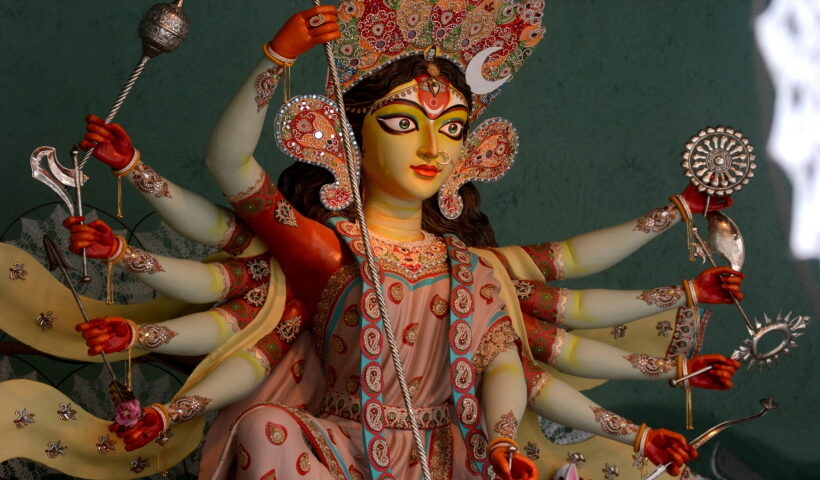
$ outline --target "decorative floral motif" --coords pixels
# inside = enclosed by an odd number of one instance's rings
[[[627,330],[628,326],[626,325],[617,325],[612,328],[610,332],[614,339],[617,339],[625,337],[627,333]]]
[[[594,414],[596,421],[600,424],[603,431],[610,434],[622,436],[637,432],[639,427],[615,413],[599,407],[590,407]]]
[[[518,420],[511,410],[501,416],[500,420],[495,425],[493,430],[503,436],[510,438],[515,438],[518,428]]]
[[[573,453],[568,453],[566,460],[569,463],[579,466],[587,461],[586,460],[583,454],[579,452],[575,452]]]
[[[255,85],[256,95],[255,100],[257,104],[257,111],[260,111],[269,104],[277,87],[283,71],[283,67],[276,65],[275,66],[258,75],[255,81]]]
[[[163,198],[161,197],[172,198],[167,181],[148,165],[144,163],[140,163],[135,169],[132,176],[134,183],[136,189],[147,194],[153,195],[157,198]]]
[[[491,304],[497,292],[498,288],[495,284],[488,284],[483,286],[479,290],[479,294],[481,298],[485,300],[488,305]]]
[[[399,304],[403,300],[404,296],[404,286],[399,282],[394,282],[388,289],[388,293],[390,298],[394,303]]]
[[[146,468],[150,466],[150,463],[148,459],[140,456],[139,455],[136,459],[132,459],[130,463],[130,470],[135,473],[139,473],[143,472]]]
[[[266,422],[266,434],[269,441],[275,445],[279,445],[283,444],[286,440],[288,435],[287,430],[283,425],[278,424],[271,422]]]
[[[649,459],[643,455],[639,452],[635,452],[632,456],[633,462],[632,466],[641,471],[647,467],[649,463]]]
[[[540,450],[536,443],[528,442],[524,447],[524,451],[527,457],[532,460],[536,460],[540,458]]]
[[[47,448],[45,452],[48,457],[53,459],[61,455],[65,455],[65,451],[68,447],[62,444],[61,440],[54,442],[47,442]]]
[[[654,209],[638,219],[633,231],[640,231],[646,233],[659,233],[664,232],[670,228],[677,217],[677,210],[674,204],[669,204],[663,207]]]
[[[671,322],[663,320],[658,322],[655,327],[658,332],[658,336],[667,337],[672,329]]]
[[[269,287],[267,282],[248,291],[243,297],[248,303],[256,307],[262,307],[266,300]]]
[[[308,474],[310,470],[310,458],[307,452],[302,452],[298,457],[296,461],[296,469],[299,474],[303,476]]]
[[[53,325],[55,321],[55,318],[51,310],[47,312],[41,312],[37,317],[35,321],[38,327],[39,327],[43,330],[49,329],[53,328]]]
[[[493,118],[485,121],[474,130],[464,143],[456,168],[440,188],[438,196],[438,204],[441,212],[447,219],[455,219],[460,215],[463,208],[463,201],[458,191],[461,186],[470,181],[489,182],[499,180],[511,167],[518,150],[518,135],[511,123],[501,118]]]
[[[100,436],[96,445],[99,454],[104,454],[116,450],[115,445],[116,441],[110,438],[108,434],[103,436]]]
[[[343,129],[348,129],[348,136],[355,157],[351,159],[356,166],[357,172],[360,161],[358,155],[359,150],[349,126],[342,127],[342,119],[334,102],[328,98],[316,95],[296,96],[281,108],[275,120],[276,127],[275,132],[278,146],[285,154],[297,160],[327,169],[335,178],[334,183],[323,185],[320,190],[320,200],[326,208],[336,211],[346,208],[353,200],[352,185],[357,183],[356,179],[350,179],[347,173],[343,143]]]
[[[165,326],[154,324],[143,324],[138,327],[138,343],[142,349],[153,349],[170,342],[179,333]]]
[[[645,290],[636,298],[642,300],[648,305],[655,305],[661,308],[667,309],[675,305],[683,295],[684,291],[682,286],[673,286],[671,287],[661,287]]]
[[[251,277],[255,281],[259,281],[269,276],[270,274],[270,266],[268,261],[261,259],[256,259],[248,261],[247,266],[247,270]]]
[[[29,273],[25,269],[25,264],[17,262],[13,262],[12,267],[9,267],[9,278],[12,280],[26,280],[26,275]]]
[[[403,332],[402,339],[403,343],[409,346],[414,346],[417,340],[419,325],[418,323],[411,323],[405,327]]]
[[[296,338],[301,329],[302,321],[302,316],[296,315],[283,319],[276,327],[276,331],[280,339],[286,343],[292,343]]]
[[[605,468],[601,470],[605,474],[604,476],[605,480],[612,480],[619,476],[619,467],[616,465],[611,465],[605,462]]]
[[[143,273],[152,274],[165,271],[155,257],[148,252],[138,248],[127,246],[123,260],[123,266],[129,271],[133,273]]]
[[[640,354],[630,354],[623,357],[631,363],[633,367],[637,369],[643,374],[648,377],[657,377],[667,372],[672,369],[674,365],[672,361],[663,358]]]
[[[437,317],[441,318],[447,315],[448,309],[448,302],[436,293],[431,301],[430,308],[432,313]]]
[[[60,403],[57,412],[58,416],[61,421],[77,420],[76,416],[77,410],[73,409],[71,403]]]
[[[183,396],[171,402],[168,407],[171,420],[175,423],[186,421],[202,413],[212,399],[198,395],[192,395],[190,396]]]
[[[24,428],[30,424],[36,423],[33,417],[37,414],[27,412],[27,408],[23,408],[22,410],[18,410],[14,412],[15,416],[16,416],[13,422],[17,428]]]
[[[298,226],[294,210],[288,201],[284,199],[280,199],[277,203],[274,212],[275,219],[279,222],[287,226],[295,228]]]
[[[116,409],[114,421],[119,425],[126,428],[130,428],[137,424],[143,416],[143,409],[138,399],[133,399],[119,404]]]
[[[530,281],[522,280],[512,280],[513,285],[515,289],[516,294],[518,298],[524,300],[528,298],[534,292],[535,288],[535,283]]]
[[[247,470],[251,465],[252,459],[249,453],[245,447],[241,443],[237,443],[237,463],[239,467],[243,470]]]

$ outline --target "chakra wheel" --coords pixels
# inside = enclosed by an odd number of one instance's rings
[[[730,127],[717,126],[704,128],[686,144],[682,157],[681,166],[685,169],[685,174],[700,191],[712,195],[727,196],[740,190],[753,176],[756,168],[754,148],[741,132]]]

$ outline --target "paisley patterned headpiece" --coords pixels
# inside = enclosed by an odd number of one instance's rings
[[[349,0],[341,3],[337,14],[342,37],[334,43],[335,58],[343,92],[347,91],[360,81],[398,59],[413,55],[432,54],[450,61],[460,68],[473,92],[473,109],[469,120],[474,121],[500,92],[501,88],[521,67],[545,32],[541,24],[545,0]]]

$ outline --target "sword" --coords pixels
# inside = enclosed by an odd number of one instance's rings
[[[62,273],[78,307],[85,322],[90,322],[87,311],[73,284],[71,277],[67,274],[67,269],[72,267],[68,263],[55,243],[48,235],[43,235],[43,244],[49,263],[49,270],[53,271],[58,268]],[[135,397],[132,391],[125,385],[118,380],[109,360],[104,352],[99,353],[112,379],[109,389],[109,393],[115,405],[118,405],[126,401],[133,400]]]
[[[736,419],[722,422],[716,425],[703,433],[688,444],[696,449],[703,445],[724,430],[734,425],[758,418],[778,407],[771,396],[760,400],[762,408],[760,411],[754,414]],[[648,475],[642,478],[642,480],[655,480],[665,473],[672,462],[658,466]]]

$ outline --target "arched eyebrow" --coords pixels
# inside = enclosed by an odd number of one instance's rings
[[[414,108],[424,113],[427,118],[430,118],[423,106],[414,101],[401,98],[396,98],[389,101],[378,107],[382,108],[389,105],[398,104],[406,105]],[[449,107],[439,114],[436,118],[439,118],[444,115],[453,111],[461,110],[465,112],[469,113],[466,105],[461,104],[457,104]]]

